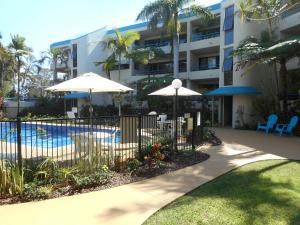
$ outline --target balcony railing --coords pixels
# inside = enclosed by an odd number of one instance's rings
[[[151,75],[168,74],[173,73],[173,68],[166,68],[162,69],[155,69],[149,70],[151,69],[141,70],[137,70],[135,71],[135,75]],[[187,68],[185,66],[181,66],[180,68],[179,66],[179,71],[180,73],[185,72],[187,72]]]
[[[164,41],[162,41],[153,43],[149,43],[136,45],[133,47],[137,48],[141,48],[156,47],[163,47],[168,46],[170,45],[170,41],[168,40]],[[179,41],[180,45],[181,44],[187,43],[187,38],[180,38]]]
[[[194,72],[195,71],[212,70],[221,68],[219,66],[219,64],[214,64],[216,65],[201,65],[190,68],[192,69],[190,70]]]
[[[197,41],[213,38],[218,37],[220,36],[220,32],[214,32],[210,33],[205,33],[207,34],[200,33],[196,33],[192,34],[192,41],[195,42],[193,41]]]

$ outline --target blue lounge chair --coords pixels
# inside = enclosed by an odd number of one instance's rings
[[[298,122],[298,116],[293,116],[291,119],[289,124],[279,124],[276,126],[275,133],[279,133],[279,134],[281,137],[283,133],[285,133],[293,136],[293,129],[297,126]]]
[[[274,114],[271,114],[268,118],[267,123],[258,123],[257,127],[257,131],[261,130],[265,130],[265,133],[268,134],[270,130],[273,130],[275,125],[276,124],[278,120],[278,116]]]

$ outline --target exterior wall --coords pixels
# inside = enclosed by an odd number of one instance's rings
[[[17,116],[17,101],[5,101],[4,104],[4,111],[6,115],[6,117],[11,118],[16,118]],[[26,108],[35,106],[36,102],[34,101],[20,101],[20,112]]]
[[[197,41],[193,41],[193,33],[199,22],[199,18],[182,16],[181,21],[184,33],[186,33],[187,43],[180,44],[180,59],[186,59],[187,71],[180,73],[180,78],[186,80],[187,87],[194,88],[203,81],[211,80],[218,83],[219,87],[225,86],[224,79],[223,65],[224,59],[224,50],[230,46],[234,49],[238,47],[242,40],[250,36],[260,38],[261,32],[267,30],[267,24],[242,21],[238,9],[239,0],[224,0],[218,5],[213,6],[214,12],[220,14],[220,36],[205,39]],[[102,49],[100,42],[114,35],[114,31],[103,28],[76,39],[65,41],[60,44],[53,44],[52,47],[66,47],[71,49],[73,44],[78,44],[78,65],[77,69],[78,75],[88,72],[93,72],[104,75],[102,68],[94,65],[94,61],[101,61],[106,59],[111,53]],[[248,86],[255,87],[268,97],[277,88],[273,74],[273,69],[267,66],[259,66],[247,74],[243,69],[238,70],[234,64],[232,86]],[[236,112],[239,108],[243,108],[244,112],[244,122],[251,125],[255,121],[255,117],[252,106],[253,96],[233,96],[232,101],[232,127],[237,126],[236,122],[239,118]],[[300,34],[300,11],[285,17],[277,23],[277,33],[282,37],[288,37],[292,30],[295,34],[295,27],[297,27],[298,34]],[[225,45],[225,33],[223,29],[225,16],[225,9],[234,4],[234,29],[233,33],[234,39],[232,44]],[[148,77],[148,74],[137,75],[133,63],[122,58],[123,63],[130,63],[130,68],[121,70],[121,77],[120,82],[126,85],[133,87],[138,80]],[[140,44],[144,44],[146,40],[156,39],[161,37],[158,31],[149,32],[147,29],[147,23],[142,23],[119,28],[122,33],[128,30],[135,30],[141,33],[141,38]],[[219,69],[213,69],[194,71],[193,68],[199,64],[198,59],[200,57],[216,56],[219,55]],[[104,94],[98,94],[93,96],[93,103],[105,105],[111,103],[111,96]],[[288,63],[288,68],[290,69],[299,67],[297,59]],[[118,81],[118,69],[111,72],[112,80]],[[171,50],[170,45],[161,47],[166,54],[170,54]],[[167,60],[153,60],[153,63],[169,61]],[[223,109],[222,114],[228,106],[224,107],[218,107]],[[154,76],[163,76],[168,74],[160,74]],[[235,65],[236,59],[233,60]],[[219,104],[222,105],[220,100]],[[71,67],[71,70],[75,69]],[[220,112],[220,118],[222,117]]]

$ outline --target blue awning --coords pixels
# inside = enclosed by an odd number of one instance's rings
[[[212,91],[207,92],[205,95],[208,96],[225,96],[242,95],[257,95],[261,94],[256,88],[247,86],[230,86],[226,87],[221,87]]]
[[[76,99],[89,98],[89,93],[81,92],[75,92],[64,96],[64,99]]]

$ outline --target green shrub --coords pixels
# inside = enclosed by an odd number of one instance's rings
[[[129,159],[127,163],[127,168],[129,172],[136,172],[137,170],[142,164],[139,160],[135,159]]]
[[[35,106],[33,107],[25,108],[25,109],[21,111],[20,115],[23,117],[25,117],[29,115],[32,116],[49,116],[53,117],[64,116],[64,100],[61,98],[44,98],[44,97],[38,99]]]
[[[105,106],[93,105],[93,115],[96,117],[109,116],[118,115],[118,109],[116,107],[112,106]],[[81,111],[80,113],[81,117],[82,117],[86,118],[90,116],[89,110],[89,106],[84,106]]]
[[[50,158],[46,158],[45,160],[40,163],[37,167],[37,171],[35,174],[35,178],[36,180],[44,182],[45,184],[49,184],[53,183],[57,181],[59,176],[58,171],[58,163],[52,159]]]
[[[28,183],[30,184],[25,184],[24,192],[23,194],[23,198],[28,199],[45,199],[50,198],[53,192],[53,186],[51,185],[43,186],[39,186],[35,183]]]
[[[103,166],[101,169],[90,174],[85,176],[74,176],[72,182],[75,187],[75,188],[80,189],[91,187],[98,185],[102,185],[108,183],[111,179],[113,174],[112,173],[108,168],[107,166]]]

